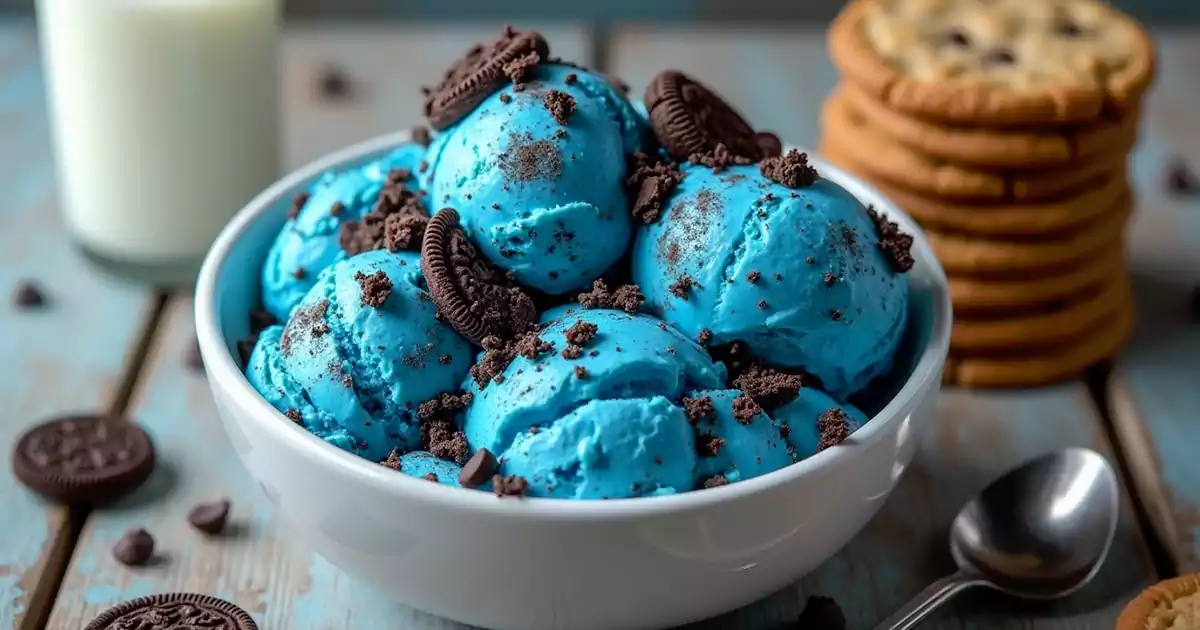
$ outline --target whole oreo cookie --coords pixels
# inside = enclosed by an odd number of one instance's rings
[[[114,500],[134,490],[148,478],[155,465],[154,448],[147,434],[135,424],[123,417],[96,415],[80,415],[59,418],[37,426],[25,432],[16,443],[12,457],[13,473],[25,486],[47,498],[69,504],[95,505]]]
[[[517,31],[506,25],[499,38],[485,45],[476,45],[452,65],[439,85],[431,90],[424,103],[424,112],[431,126],[438,131],[460,120],[508,80],[518,83],[524,71],[549,57],[549,46],[539,33],[528,31]]]
[[[536,326],[537,312],[532,299],[491,265],[459,227],[459,214],[451,208],[443,208],[435,214],[426,227],[421,249],[422,271],[437,309],[444,319],[461,334],[475,344],[482,345],[483,338],[493,335],[510,341]]]
[[[713,91],[676,70],[666,70],[658,74],[647,87],[644,100],[654,132],[671,157],[677,160],[686,160],[690,155],[708,153],[722,143],[733,155],[758,160],[763,152],[754,130],[732,107]]]
[[[119,604],[105,611],[86,626],[84,630],[140,630],[144,629],[179,630],[204,628],[210,630],[257,630],[257,625],[246,611],[231,603],[211,596],[188,593],[167,593],[146,596]]]

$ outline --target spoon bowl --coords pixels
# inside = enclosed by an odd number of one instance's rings
[[[903,630],[914,627],[940,605],[963,590],[976,586],[987,586],[1017,597],[1032,599],[1053,599],[1071,594],[1090,582],[1102,565],[1113,540],[1119,516],[1119,486],[1115,472],[1103,456],[1085,448],[1070,448],[1040,456],[996,479],[958,513],[951,527],[950,549],[958,571],[931,584],[904,607],[879,625],[878,629]]]

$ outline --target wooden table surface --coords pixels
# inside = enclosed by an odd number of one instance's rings
[[[21,279],[34,279],[49,291],[49,307],[30,313],[0,307],[0,396],[5,402],[0,434],[11,440],[26,427],[63,411],[105,408],[128,413],[153,435],[162,462],[147,486],[121,504],[88,514],[44,503],[4,474],[0,485],[0,627],[75,629],[118,601],[159,591],[192,590],[227,598],[250,611],[265,630],[437,628],[462,627],[384,600],[291,539],[229,448],[202,376],[187,368],[182,358],[193,336],[190,298],[162,296],[90,269],[65,238],[60,223],[40,60],[32,21],[11,18],[0,23],[0,285],[8,291]],[[948,389],[940,400],[935,428],[925,436],[916,461],[876,519],[840,553],[795,585],[747,608],[693,627],[758,630],[795,618],[810,594],[833,596],[855,628],[869,627],[952,567],[944,537],[958,507],[1000,471],[1046,451],[1071,444],[1096,448],[1122,465],[1128,485],[1113,553],[1095,582],[1074,596],[1052,605],[1033,606],[986,594],[965,597],[926,624],[938,628],[1105,628],[1138,590],[1173,572],[1200,571],[1199,423],[1193,416],[1200,407],[1200,324],[1189,317],[1190,290],[1200,281],[1200,201],[1168,197],[1159,184],[1163,162],[1176,155],[1189,156],[1200,166],[1200,126],[1192,113],[1200,95],[1200,77],[1190,70],[1200,61],[1200,41],[1188,31],[1158,34],[1163,74],[1148,104],[1133,170],[1139,201],[1131,255],[1142,311],[1140,330],[1103,385],[1092,391],[1081,381],[1035,390],[989,392]],[[288,167],[361,138],[419,123],[419,91],[467,45],[494,32],[493,24],[289,27],[284,43],[282,116]],[[755,123],[799,144],[815,144],[818,104],[836,80],[819,29],[750,27],[614,27],[604,31],[562,23],[539,25],[560,56],[602,64],[637,87],[660,68],[678,67],[694,73],[733,99]],[[222,496],[233,499],[236,536],[205,540],[191,532],[184,515],[194,503]],[[150,568],[126,569],[111,557],[111,544],[135,524],[154,532],[164,559]],[[354,97],[337,103],[320,99],[314,86],[323,67],[344,67],[354,79]]]

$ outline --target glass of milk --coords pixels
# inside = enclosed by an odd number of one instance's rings
[[[89,258],[116,272],[160,285],[189,284],[212,240],[235,212],[279,175],[277,38],[280,0],[37,0],[37,13],[48,91],[63,212],[72,237]]]

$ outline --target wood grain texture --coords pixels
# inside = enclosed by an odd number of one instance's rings
[[[1191,293],[1200,283],[1200,196],[1175,196],[1163,187],[1164,165],[1177,156],[1185,158],[1194,172],[1200,173],[1200,125],[1196,124],[1193,105],[1200,96],[1200,80],[1193,71],[1200,59],[1200,41],[1188,33],[1163,33],[1157,40],[1161,58],[1161,75],[1144,109],[1141,139],[1132,164],[1132,175],[1139,198],[1130,241],[1130,262],[1140,313],[1139,327],[1111,376],[1109,395],[1119,437],[1130,458],[1141,496],[1156,530],[1180,572],[1200,572],[1200,466],[1195,447],[1200,443],[1200,318],[1191,313]]]
[[[4,300],[0,307],[0,400],[4,400],[4,412],[0,417],[0,435],[5,439],[0,458],[0,569],[0,628],[24,628],[38,623],[70,546],[66,509],[42,501],[22,488],[9,473],[12,442],[29,426],[66,411],[92,411],[110,406],[130,348],[138,337],[151,301],[149,292],[103,276],[89,268],[71,246],[60,223],[41,70],[32,22],[27,20],[0,22],[0,291]],[[45,289],[49,302],[44,309],[20,312],[9,303],[10,294],[21,280],[34,280]]]

